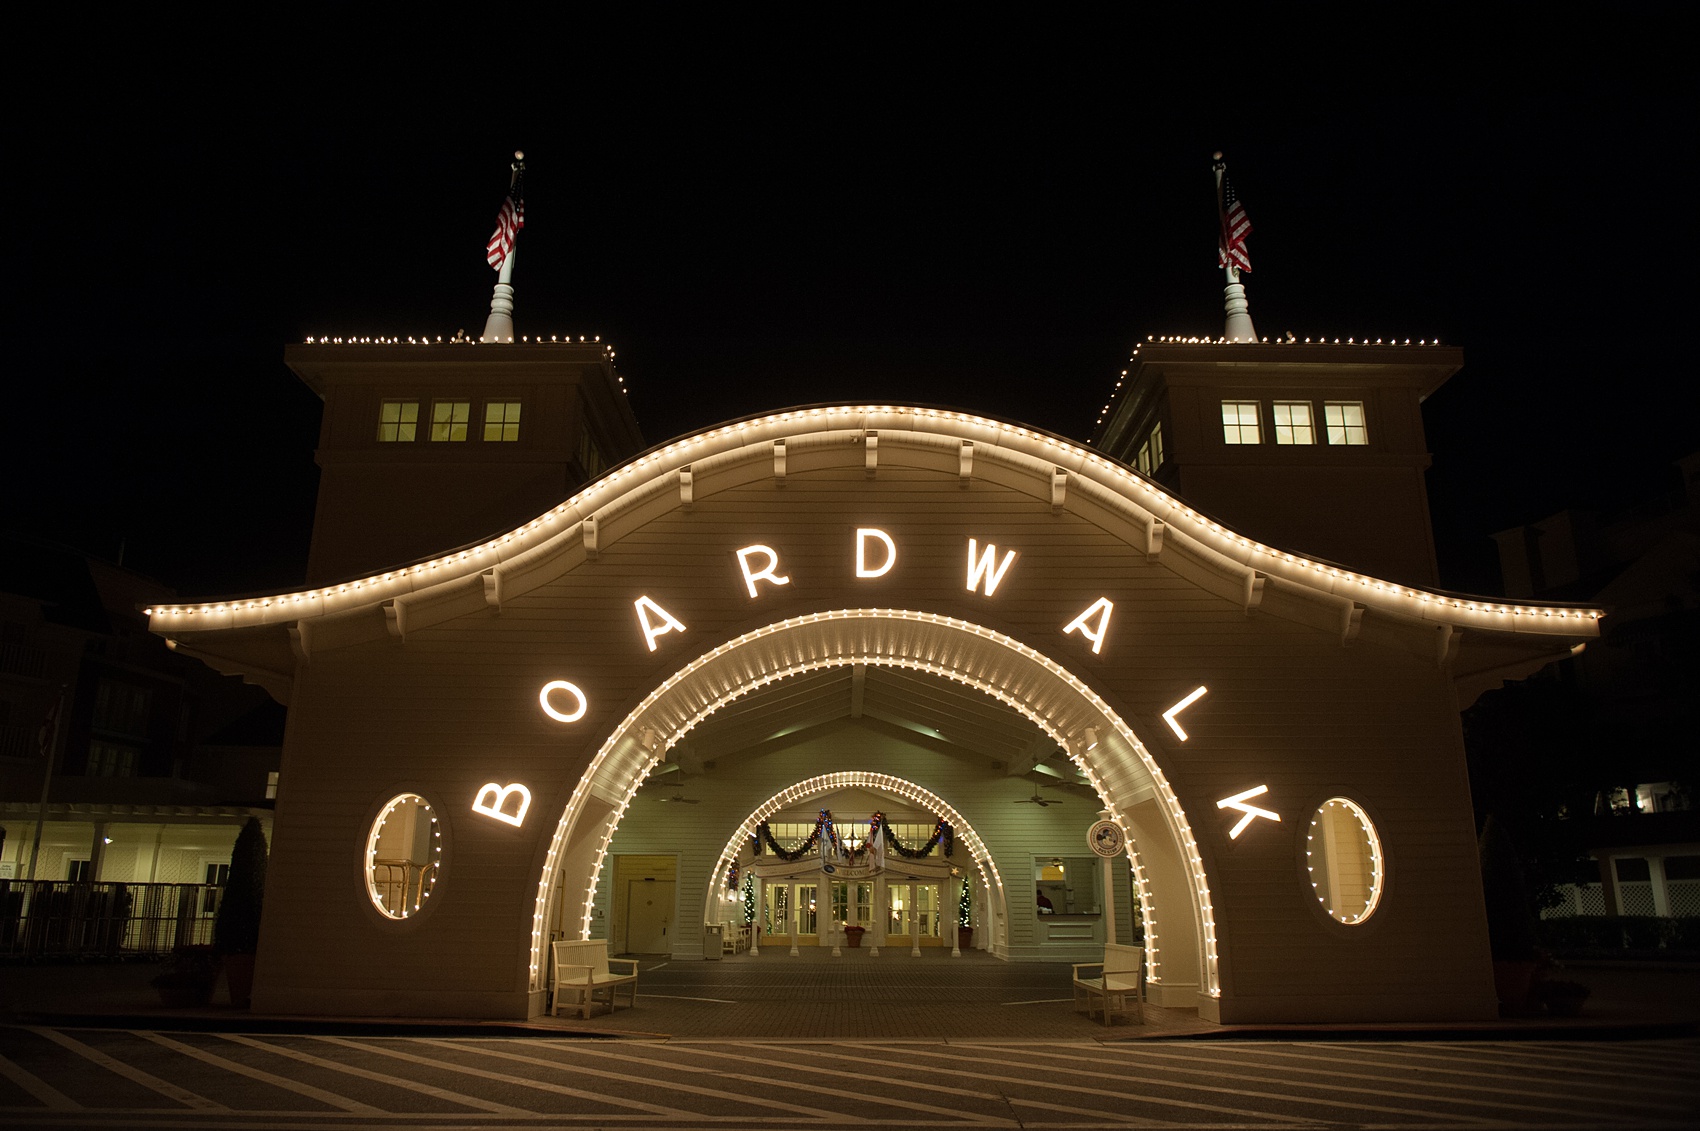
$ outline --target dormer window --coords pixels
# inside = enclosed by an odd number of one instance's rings
[[[1307,401],[1301,402],[1276,401],[1273,406],[1275,441],[1277,445],[1312,445],[1316,443],[1311,403]]]
[[[510,442],[519,440],[519,433],[521,406],[520,402],[486,402],[483,438],[487,442]]]
[[[378,442],[410,442],[415,441],[419,411],[419,401],[385,400],[381,405]]]
[[[1325,420],[1329,445],[1367,446],[1367,430],[1362,402],[1328,402],[1325,406]]]
[[[1224,442],[1230,445],[1255,445],[1262,443],[1259,416],[1259,402],[1223,401],[1222,406],[1222,415]]]
[[[467,430],[470,413],[470,402],[448,401],[436,401],[433,406],[431,441],[436,442],[461,442],[467,440]]]

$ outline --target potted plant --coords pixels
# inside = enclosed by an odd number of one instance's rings
[[[851,948],[860,948],[866,928],[858,925],[846,925],[844,929],[846,938],[846,945]]]
[[[186,1008],[204,1006],[210,1003],[220,968],[219,956],[213,946],[202,944],[191,944],[174,947],[166,970],[152,979],[150,984],[157,990],[164,1005],[171,1008]]]
[[[263,831],[257,818],[250,817],[239,834],[233,849],[230,870],[214,923],[213,946],[224,959],[232,1006],[247,1009],[251,1000],[255,956],[258,942],[267,865],[267,849]]]

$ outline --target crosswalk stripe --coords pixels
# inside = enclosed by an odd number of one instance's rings
[[[1136,1082],[1152,1081],[1166,1088],[1194,1091],[1363,1112],[1372,1111],[1405,1117],[1435,1117],[1434,1111],[1371,1104],[1360,1101],[1337,1100],[1286,1092],[1271,1092],[1250,1088],[1234,1088],[1188,1082],[1154,1074],[1136,1078]],[[1285,1082],[1227,1072],[1219,1068],[1212,1071],[1185,1069],[1177,1070],[1193,1075],[1203,1075],[1213,1080],[1227,1080],[1256,1085],[1280,1084]],[[1329,1090],[1402,1099],[1431,1099],[1429,1097],[1344,1086],[1332,1086]],[[1053,1069],[1077,1075],[1126,1080],[1127,1075],[1078,1069]],[[1088,1057],[1070,1056],[1035,1048],[1034,1053],[1049,1058],[1100,1064],[1098,1060]],[[1168,1102],[1160,1096],[1142,1092],[1133,1094],[1146,1102]],[[1105,1051],[1116,1053],[1149,1052],[1145,1049],[1131,1050],[1118,1046],[1108,1046]],[[1476,1123],[1489,1122],[1481,1117],[1458,1116],[1460,1120]],[[1020,1062],[1003,1061],[1010,1064],[1023,1063],[1030,1069],[1035,1067],[1029,1057]],[[936,1056],[946,1055],[921,1049],[921,1055]],[[1304,1118],[1296,1122],[1315,1122],[1314,1118]],[[1304,1085],[1314,1089],[1318,1085]]]
[[[0,1055],[0,1074],[27,1092],[51,1110],[82,1110],[82,1105],[72,1100],[61,1092],[3,1055]]]
[[[1314,1047],[1368,1055],[1372,1054],[1401,1061],[1410,1060],[1430,1061],[1450,1065],[1465,1065],[1474,1068],[1500,1067],[1501,1074],[1493,1078],[1502,1078],[1505,1072],[1561,1071],[1568,1076],[1598,1077],[1615,1083],[1623,1080],[1625,1071],[1618,1069],[1609,1070],[1589,1067],[1594,1061],[1590,1059],[1577,1063],[1567,1061],[1556,1064],[1544,1059],[1532,1059],[1517,1055],[1515,1050],[1486,1044],[1466,1046],[1436,1045],[1391,1047],[1380,1045],[1341,1045],[1333,1043],[1317,1043]],[[1495,1059],[1494,1053],[1503,1054]]]
[[[1498,1095],[1552,1096],[1551,1079],[1541,1076],[1509,1077],[1504,1075],[1461,1068],[1443,1068],[1409,1064],[1402,1053],[1390,1052],[1391,1061],[1374,1061],[1340,1056],[1324,1057],[1301,1051],[1260,1047],[1250,1051],[1260,1056],[1287,1061],[1307,1061],[1359,1069],[1395,1069],[1444,1075],[1446,1086],[1457,1090],[1486,1092]],[[1645,1085],[1638,1081],[1635,1091],[1637,1096],[1625,1096],[1614,1092],[1610,1098],[1601,1097],[1600,1102],[1618,1106],[1625,1104],[1639,1106],[1689,1109],[1689,1104],[1668,1104],[1636,1097],[1641,1093],[1649,1091],[1661,1091],[1686,1097],[1692,1094],[1692,1088],[1666,1089]],[[1409,1077],[1366,1075],[1334,1069],[1293,1068],[1293,1071],[1395,1082],[1409,1082]],[[1458,1083],[1457,1078],[1482,1079],[1497,1081],[1494,1085]],[[1514,1087],[1512,1083],[1528,1085],[1524,1088]],[[1567,1090],[1567,1097],[1575,1094]]]
[[[421,1082],[403,1079],[375,1071],[320,1057],[281,1045],[235,1034],[218,1034],[222,1039],[317,1067],[373,1081],[461,1106],[503,1115],[527,1115],[535,1113],[525,1109],[485,1100]],[[336,1042],[338,1038],[311,1038]]]
[[[1012,1079],[1006,1075],[973,1072],[960,1069],[939,1069],[953,1075],[1015,1083],[1036,1087],[1053,1087],[1074,1094],[1082,1093],[1109,1097],[1125,1101],[1135,1101],[1243,1117],[1259,1117],[1283,1124],[1313,1124],[1315,1119],[1278,1115],[1209,1103],[1156,1096],[1143,1092],[1070,1084],[1064,1088],[1050,1080]],[[977,1064],[998,1063],[1031,1070],[1038,1068],[1026,1054],[1019,1060],[1006,1060],[981,1056],[956,1055],[921,1048],[907,1049],[907,1053],[940,1059],[968,1061]],[[1135,1084],[1124,1074],[1063,1069],[1070,1074]],[[1236,1093],[1229,1089],[1203,1088],[1198,1090]],[[1037,1047],[1027,1049],[1026,1053],[1041,1052]],[[1055,1058],[1061,1054],[1044,1053]]]
[[[382,1114],[382,1109],[301,1082],[240,1063],[152,1031],[134,1031],[136,1036],[225,1071],[244,1076],[309,1098],[346,1112]]]
[[[344,1046],[428,1067],[440,1071],[448,1071],[560,1095],[606,1103],[612,1106],[628,1108],[650,1115],[671,1118],[689,1118],[693,1113],[678,1108],[652,1104],[619,1096],[579,1089],[474,1067],[438,1058],[425,1057],[372,1043],[360,1043],[342,1038],[318,1036],[312,1039]],[[481,1051],[478,1055],[492,1055]],[[420,1041],[429,1044],[438,1042]]]
[[[582,1064],[558,1061],[488,1048],[470,1048],[463,1044],[443,1039],[420,1039],[419,1043],[442,1046],[477,1055],[492,1057],[630,1083],[656,1087],[697,1095],[759,1105],[813,1118],[838,1120],[842,1113],[754,1096],[747,1092],[705,1088],[674,1081],[660,1081],[655,1079],[590,1067]],[[585,1051],[575,1047],[573,1051]]]
[[[199,1110],[229,1110],[226,1106],[121,1061],[66,1034],[52,1029],[32,1026],[27,1029],[107,1070],[189,1108]]]
[[[865,1086],[859,1090],[847,1090],[820,1083],[817,1078],[822,1075],[839,1076],[853,1075],[826,1069],[811,1069],[807,1075],[785,1081],[787,1087],[802,1089],[854,1101],[862,1110],[872,1106],[895,1107],[954,1117],[960,1121],[999,1126],[1014,1126],[1015,1120],[1001,1117],[978,1116],[966,1111],[872,1093]],[[795,1064],[752,1056],[747,1049],[730,1052],[690,1049],[697,1055],[732,1059],[742,1064],[778,1068],[796,1068]],[[717,1078],[742,1080],[769,1088],[777,1082],[774,1077],[712,1069]],[[984,1092],[973,1092],[930,1085],[926,1089],[927,1093],[946,1092],[980,1100],[988,1099]],[[607,1053],[602,1050],[586,1047],[574,1050],[585,1054],[628,1059],[625,1053]],[[649,1065],[683,1069],[687,1067],[668,1060],[645,1060]],[[626,1042],[620,1048],[629,1052],[634,1046],[646,1047],[644,1043]],[[866,1085],[866,1076],[854,1075],[855,1079]],[[524,1040],[528,1044],[543,1044],[534,1040]]]

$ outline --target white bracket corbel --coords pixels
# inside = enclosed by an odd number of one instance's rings
[[[1067,472],[1060,468],[1053,468],[1053,474],[1051,480],[1051,504],[1053,514],[1060,514],[1066,498],[1067,484],[1068,479]]]
[[[581,536],[583,546],[587,560],[595,560],[599,554],[597,523],[596,517],[592,515],[584,518],[581,524]]]
[[[405,605],[393,599],[383,603],[381,607],[385,616],[386,628],[390,636],[405,641],[406,627]]]
[[[1249,616],[1260,606],[1267,578],[1253,570],[1248,570],[1246,575],[1243,596],[1244,613]]]
[[[693,475],[691,469],[688,465],[679,469],[678,474],[678,485],[680,502],[683,509],[690,510],[693,503]]]
[[[1455,659],[1460,649],[1462,633],[1453,626],[1443,624],[1437,626],[1436,651],[1437,666],[1444,670],[1450,666]]]
[[[481,576],[483,585],[484,598],[487,605],[500,610],[503,602],[502,583],[501,576],[494,568],[483,572]]]
[[[1355,641],[1360,630],[1365,608],[1351,601],[1343,610],[1341,633],[1341,646],[1349,645]]]
[[[959,455],[959,482],[961,487],[968,488],[972,479],[974,458],[974,442],[967,440],[962,440]]]
[[[292,650],[298,661],[305,663],[310,661],[311,653],[310,635],[309,626],[306,621],[299,621],[288,627],[288,636]]]
[[[877,431],[867,431],[864,435],[865,461],[865,473],[870,478],[875,476],[878,463],[878,450],[879,436]]]
[[[786,442],[783,438],[774,440],[773,445],[773,472],[777,486],[783,486],[786,480],[787,468]]]
[[[1146,541],[1145,554],[1148,560],[1156,560],[1162,552],[1166,527],[1164,523],[1153,518],[1146,529]]]

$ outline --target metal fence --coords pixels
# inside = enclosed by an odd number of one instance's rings
[[[217,885],[193,884],[0,880],[0,958],[117,958],[165,955],[178,945],[211,943],[213,918],[222,889]]]

